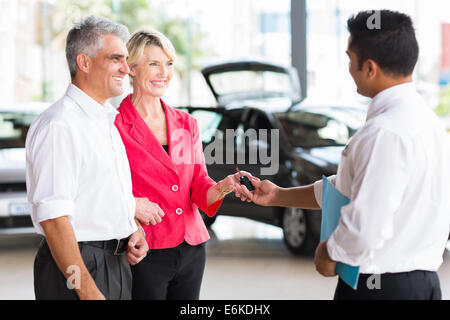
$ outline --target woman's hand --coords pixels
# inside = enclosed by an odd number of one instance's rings
[[[219,198],[223,198],[227,193],[235,192],[236,197],[240,197],[242,201],[246,201],[250,202],[247,195],[245,191],[250,192],[244,186],[240,184],[240,180],[241,176],[246,176],[252,181],[260,181],[258,178],[254,177],[249,173],[245,171],[241,171],[234,174],[228,176],[222,180],[217,184],[219,192]]]
[[[165,214],[164,213],[157,203],[150,202],[147,198],[135,198],[136,202],[136,206],[135,217],[140,223],[147,225],[151,224],[154,225],[161,222]]]

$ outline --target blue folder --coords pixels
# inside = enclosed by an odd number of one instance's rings
[[[330,237],[339,224],[341,213],[341,208],[351,202],[348,198],[341,194],[327,178],[324,175],[322,178],[323,182],[322,203],[322,212],[321,233],[320,240],[321,242]],[[359,266],[352,266],[341,262],[337,262],[335,271],[346,284],[356,290],[359,277]]]

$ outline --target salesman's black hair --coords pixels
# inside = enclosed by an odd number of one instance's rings
[[[401,13],[388,10],[381,10],[379,11],[364,11],[360,12],[355,16],[350,17],[347,22],[349,32],[351,37],[349,47],[358,57],[359,67],[361,70],[363,63],[369,59],[374,60],[386,74],[397,76],[408,76],[412,74],[418,59],[419,50],[412,21],[408,15]]]

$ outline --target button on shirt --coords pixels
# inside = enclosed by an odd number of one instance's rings
[[[332,260],[360,266],[360,273],[371,273],[405,272],[415,270],[423,270],[436,271],[442,263],[442,257],[449,234],[450,220],[450,164],[449,139],[436,115],[426,105],[412,83],[406,83],[381,91],[373,100],[369,108],[366,124],[351,139],[343,152],[337,175],[329,178],[339,191],[350,199],[350,203],[342,208],[340,224],[328,240],[327,249]],[[321,204],[322,182],[318,181],[315,185],[316,201]]]
[[[102,106],[74,85],[70,84],[64,96],[47,110],[32,124],[27,135],[26,148],[27,167],[26,174],[28,199],[32,206],[32,221],[38,233],[45,234],[39,222],[63,216],[68,216],[74,230],[77,241],[86,241],[119,239],[127,237],[138,229],[134,221],[135,201],[132,192],[131,175],[124,145],[114,124],[115,117],[119,113],[108,103]]]

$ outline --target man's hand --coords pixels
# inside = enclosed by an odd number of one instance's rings
[[[147,225],[151,224],[154,225],[161,222],[165,214],[159,206],[158,204],[151,202],[146,198],[135,198],[136,202],[136,206],[135,217],[140,223]]]
[[[144,232],[139,228],[136,232],[132,234],[130,238],[128,243],[128,247],[126,256],[127,260],[130,265],[134,265],[140,262],[146,256],[149,249],[148,245],[145,239]]]
[[[241,201],[245,201],[252,202],[259,205],[264,206],[272,206],[276,205],[275,201],[277,198],[277,194],[280,189],[277,185],[268,180],[261,180],[248,174],[246,174],[255,188],[254,192],[250,192],[244,185],[240,185],[236,188],[235,193],[235,197],[240,197]]]
[[[327,239],[319,244],[316,250],[315,254],[314,263],[315,261],[316,270],[322,275],[326,277],[332,277],[336,276],[335,270],[336,266],[336,262],[332,260],[329,256],[327,248]]]
[[[46,220],[40,223],[44,231],[48,245],[54,260],[64,276],[68,279],[69,275],[67,272],[68,267],[74,265],[80,267],[80,287],[75,289],[75,291],[81,300],[105,300],[104,296],[98,288],[95,282],[86,267],[81,255],[79,247],[71,224],[67,215],[53,219]]]
[[[237,185],[234,190],[236,197],[240,197],[242,201],[252,202],[258,205],[265,206],[293,207],[294,208],[312,209],[316,210],[321,208],[320,207],[316,200],[314,190],[314,184],[303,186],[287,188],[282,188],[268,180],[261,180],[246,172],[242,171],[250,180],[255,189],[255,190],[251,192],[243,185]]]

